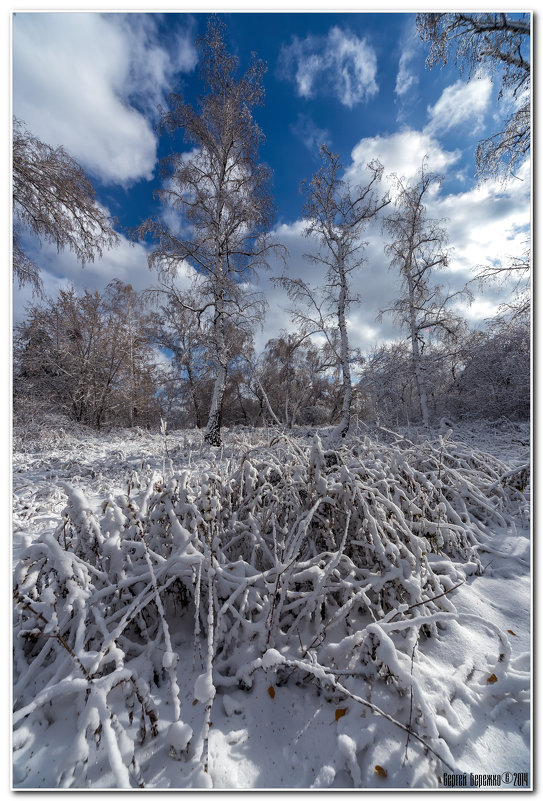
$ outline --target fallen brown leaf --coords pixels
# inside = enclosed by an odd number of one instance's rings
[[[272,697],[272,700],[275,696],[275,690],[273,686],[269,686],[268,689],[268,693],[271,699]]]
[[[498,680],[497,676],[493,673],[487,679],[487,683],[492,684],[498,681]]]
[[[374,771],[379,776],[384,778],[387,777],[387,773],[386,769],[379,765],[376,765]]]
[[[337,721],[347,713],[347,709],[345,708],[337,708],[335,711],[335,720]]]

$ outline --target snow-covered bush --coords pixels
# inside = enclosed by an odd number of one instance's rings
[[[452,592],[468,575],[481,571],[478,547],[488,541],[488,528],[511,527],[510,508],[523,499],[522,489],[500,461],[445,438],[417,445],[400,436],[385,445],[369,438],[352,438],[335,450],[326,450],[318,436],[306,441],[279,434],[265,447],[248,447],[224,460],[223,469],[183,470],[168,477],[158,474],[127,484],[127,494],[107,497],[94,509],[79,489],[65,485],[68,501],[57,533],[46,533],[28,546],[15,569],[14,594],[16,604],[14,681],[15,725],[68,699],[78,718],[78,737],[66,758],[61,787],[85,786],[91,751],[103,739],[117,787],[144,786],[138,755],[140,744],[156,740],[170,756],[188,762],[192,786],[208,786],[208,743],[211,711],[217,690],[239,687],[250,690],[257,670],[276,672],[278,683],[309,678],[387,717],[445,762],[447,750],[425,701],[424,689],[412,677],[414,655],[419,639],[446,636],[446,626],[456,615]],[[205,708],[199,731],[182,721],[180,686],[187,680],[179,664],[180,633],[189,631],[194,643],[194,662],[200,666],[192,697]],[[379,685],[400,696],[410,694],[412,713],[407,727],[367,699],[368,690]],[[168,707],[157,703],[158,686],[168,686]],[[344,677],[352,677],[359,689],[347,688]]]

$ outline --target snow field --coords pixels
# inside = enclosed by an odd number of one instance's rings
[[[391,434],[351,437],[339,447],[328,436],[234,431],[223,449],[204,448],[197,432],[169,435],[167,469],[159,438],[142,432],[109,441],[72,434],[39,453],[29,450],[14,458],[14,580],[16,605],[14,631],[14,787],[190,787],[241,788],[439,787],[444,770],[496,772],[530,769],[530,671],[528,502],[519,463],[507,462],[448,436],[426,440]]]

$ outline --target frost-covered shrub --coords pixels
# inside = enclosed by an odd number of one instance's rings
[[[421,688],[409,677],[418,638],[437,636],[456,612],[450,592],[470,573],[479,571],[478,545],[488,540],[488,527],[510,527],[509,508],[523,497],[502,462],[444,438],[418,445],[399,437],[385,445],[367,437],[350,439],[337,450],[326,450],[318,436],[307,441],[278,434],[267,447],[251,447],[225,461],[222,469],[185,470],[166,478],[160,474],[128,481],[127,494],[107,497],[94,509],[79,489],[65,485],[68,501],[56,534],[46,533],[27,548],[15,570],[15,724],[68,697],[79,718],[78,741],[66,762],[61,786],[84,786],[90,751],[103,736],[117,787],[143,786],[137,746],[170,731],[163,744],[166,754],[189,762],[196,786],[207,775],[210,716],[217,687],[251,687],[255,670],[276,670],[279,682],[301,673],[348,694],[380,715],[384,712],[338,682],[341,676],[358,676],[366,688],[380,683],[394,693],[412,693],[418,739],[439,737]],[[181,719],[180,686],[186,679],[180,672],[176,635],[180,629],[193,631],[195,662],[201,653],[201,670],[194,688],[194,699],[205,706],[201,729],[195,732]],[[162,684],[168,687],[169,704],[158,713],[156,694]]]

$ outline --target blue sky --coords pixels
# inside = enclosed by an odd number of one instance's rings
[[[446,219],[452,253],[449,269],[438,278],[455,290],[472,277],[474,266],[520,252],[530,221],[530,166],[525,164],[508,184],[476,183],[474,157],[477,141],[497,131],[513,100],[507,97],[498,102],[499,82],[484,73],[468,82],[453,65],[425,70],[427,46],[417,37],[414,14],[406,13],[224,13],[228,48],[238,55],[242,71],[248,64],[252,50],[267,63],[265,105],[254,112],[266,138],[260,158],[272,168],[276,217],[273,233],[289,248],[288,273],[318,283],[322,276],[303,257],[313,246],[303,235],[301,180],[309,180],[319,166],[318,149],[323,142],[340,155],[347,178],[356,184],[363,179],[365,165],[374,157],[383,162],[387,186],[393,173],[411,179],[427,155],[430,169],[443,175],[442,188],[429,199],[429,216]],[[207,14],[65,13],[16,13],[12,22],[13,110],[42,141],[63,146],[86,169],[96,188],[99,201],[125,226],[135,226],[150,214],[168,214],[152,198],[159,184],[158,160],[170,150],[189,150],[181,137],[174,141],[156,135],[157,106],[166,104],[169,91],[176,91],[194,103],[201,90],[194,39],[205,31]],[[156,281],[146,264],[148,244],[131,244],[123,234],[120,246],[83,270],[72,256],[28,239],[27,247],[40,266],[46,291],[54,295],[61,286],[101,288],[117,277],[142,290]],[[380,342],[402,337],[389,316],[377,324],[376,315],[394,299],[398,279],[388,268],[381,229],[376,224],[366,231],[366,262],[355,278],[361,304],[352,307],[349,321],[352,342],[368,354]],[[270,303],[264,329],[256,334],[257,349],[289,324],[288,300],[269,279],[283,268],[272,262],[270,273],[261,275],[258,283]],[[493,313],[501,299],[500,290],[488,289],[463,311],[474,325]],[[13,320],[21,320],[32,293],[13,287]],[[191,270],[185,270],[179,281],[189,281]]]

